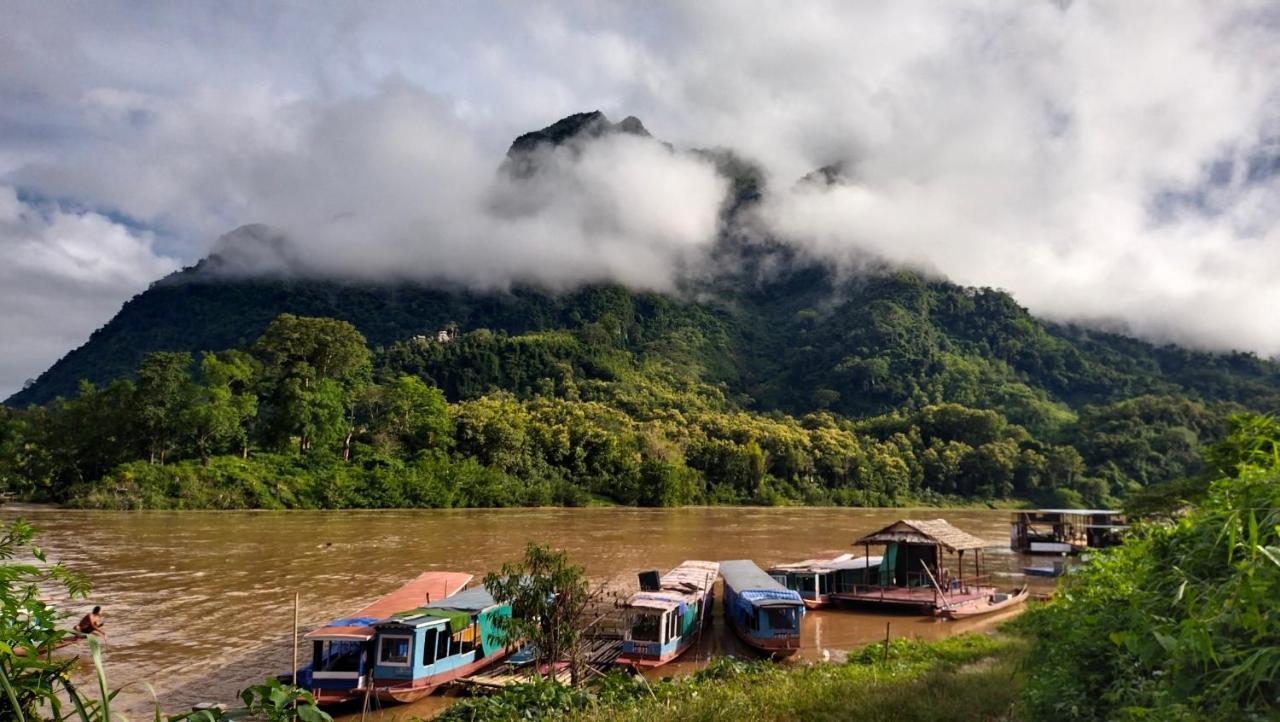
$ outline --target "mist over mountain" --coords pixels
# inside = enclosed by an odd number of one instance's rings
[[[130,374],[147,351],[199,351],[246,346],[280,312],[351,320],[373,344],[390,347],[447,327],[466,333],[483,329],[514,335],[597,326],[643,329],[646,345],[668,338],[697,339],[690,362],[705,382],[722,384],[746,406],[802,413],[825,409],[853,415],[880,413],[905,405],[950,401],[995,408],[1024,423],[1042,423],[1048,409],[1114,401],[1137,394],[1166,393],[1264,406],[1279,399],[1280,366],[1246,355],[1223,356],[1148,345],[1095,327],[1095,332],[1038,321],[1004,292],[955,286],[940,276],[868,252],[836,258],[770,231],[775,195],[761,166],[727,149],[679,149],[652,137],[635,117],[616,124],[597,112],[576,114],[519,138],[476,191],[469,221],[501,230],[498,249],[488,239],[441,254],[440,227],[422,224],[399,245],[363,246],[355,232],[340,242],[329,224],[317,238],[297,228],[246,225],[220,237],[207,258],[152,285],[85,343],[8,401],[12,404],[42,403],[73,392],[80,378],[99,383]],[[856,182],[846,165],[832,163],[791,182],[789,193],[812,194],[847,188]],[[353,228],[374,218],[371,213],[335,221]],[[1008,396],[1009,383],[1024,390],[1021,401]],[[687,210],[684,219],[663,213]]]

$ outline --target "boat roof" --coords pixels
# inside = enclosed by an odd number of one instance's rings
[[[919,544],[934,544],[939,545],[953,552],[988,547],[987,542],[955,527],[943,519],[923,520],[904,519],[896,522],[878,531],[858,539],[854,544],[885,544],[896,543]]]
[[[694,602],[706,594],[713,585],[719,573],[720,565],[715,562],[695,560],[687,560],[661,576],[658,591],[638,591],[628,599],[627,607],[652,609],[666,611]]]
[[[449,597],[408,610],[397,612],[389,618],[377,622],[374,626],[394,625],[420,627],[447,621],[456,629],[466,626],[470,621],[471,617],[497,604],[491,593],[482,585],[456,593]]]
[[[871,566],[878,566],[883,559],[879,556],[862,556],[856,557],[851,554],[842,554],[832,558],[816,558],[792,563],[775,565],[770,568],[770,572],[787,572],[822,573],[835,571],[867,568]]]
[[[804,605],[797,591],[789,590],[763,571],[752,560],[729,560],[720,562],[720,571],[727,589],[731,589],[742,599],[757,607]]]
[[[374,624],[399,612],[414,609],[431,600],[445,598],[454,595],[473,579],[473,575],[465,573],[432,571],[424,573],[393,591],[363,607],[350,616],[336,619],[321,627],[306,634],[303,639],[329,639],[361,641],[371,639],[374,634]]]

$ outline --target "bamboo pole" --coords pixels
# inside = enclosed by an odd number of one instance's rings
[[[293,653],[292,676],[292,686],[297,687],[298,651],[299,606],[300,600],[300,594],[295,591],[293,626]]]
[[[891,622],[886,621],[886,631],[885,638],[882,661],[883,663],[887,663],[890,641],[890,630]]]

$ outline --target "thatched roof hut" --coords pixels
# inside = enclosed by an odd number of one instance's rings
[[[858,545],[899,543],[904,544],[927,544],[938,545],[953,553],[971,549],[979,549],[988,546],[985,541],[953,526],[943,519],[923,520],[914,520],[904,519],[896,522],[878,531],[860,538],[854,543]]]

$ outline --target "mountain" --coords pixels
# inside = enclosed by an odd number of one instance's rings
[[[220,239],[209,257],[158,282],[126,304],[110,322],[5,403],[19,407],[73,394],[81,378],[97,383],[131,374],[145,353],[161,350],[216,350],[249,345],[276,315],[327,316],[351,321],[375,347],[385,347],[382,364],[411,363],[409,341],[450,326],[464,333],[485,329],[511,336],[561,330],[603,333],[609,342],[640,357],[658,357],[689,370],[702,382],[719,385],[736,405],[755,410],[800,413],[821,410],[857,417],[947,400],[1001,411],[1014,421],[1036,427],[1085,407],[1148,394],[1171,395],[1269,410],[1280,402],[1280,366],[1248,354],[1214,354],[1151,344],[1117,334],[1037,320],[1003,291],[963,287],[906,270],[883,267],[848,279],[817,262],[803,261],[782,242],[739,244],[731,231],[733,218],[757,199],[764,175],[753,164],[724,149],[691,151],[709,158],[731,182],[724,209],[726,231],[716,251],[718,273],[687,280],[679,292],[667,295],[634,292],[617,286],[595,285],[560,294],[533,287],[484,293],[438,285],[357,283],[289,275],[298,251],[286,239],[263,226],[243,226]],[[580,144],[613,132],[652,137],[635,117],[615,124],[596,111],[574,115],[514,140],[503,167],[517,176],[536,173],[539,148]],[[435,379],[454,398],[511,383],[499,374],[466,383],[447,382],[448,373],[437,369]],[[827,165],[799,182],[843,183],[843,168]]]

